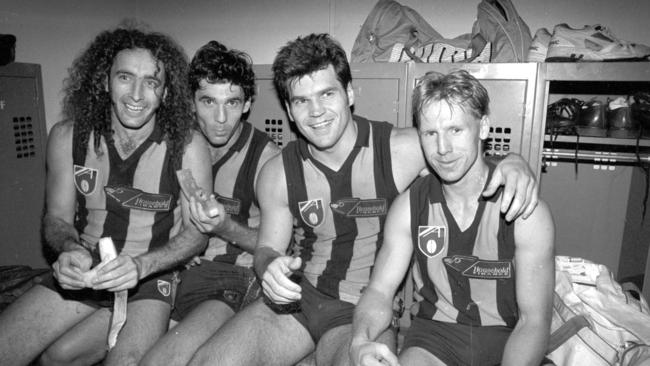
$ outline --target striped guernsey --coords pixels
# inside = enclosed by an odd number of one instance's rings
[[[293,141],[284,148],[282,155],[286,176],[289,207],[296,221],[294,253],[302,259],[302,272],[304,277],[320,291],[335,298],[356,304],[363,289],[367,286],[378,249],[382,244],[384,223],[389,206],[398,193],[393,178],[389,143],[392,125],[386,122],[374,122],[354,115],[358,130],[357,139],[354,147],[339,171],[333,171],[312,157],[304,140]]]
[[[264,133],[252,127],[250,123],[241,120],[241,132],[238,138],[225,155],[213,164],[212,170],[214,178],[214,193],[232,219],[244,225],[254,228],[259,227],[259,210],[254,191],[255,177],[261,155],[268,144],[272,143],[271,139]],[[212,260],[251,267],[253,263],[253,255],[235,245],[228,243],[219,237],[212,235],[204,257]]]
[[[414,275],[416,286],[416,296],[420,302],[418,317],[446,322],[477,326],[501,325],[513,328],[517,322],[518,314],[515,292],[514,259],[515,246],[514,237],[514,224],[506,222],[500,211],[501,192],[489,199],[480,198],[479,205],[473,221],[469,228],[461,232],[445,201],[439,180],[433,174],[417,179],[411,187],[409,195],[411,208],[411,232],[415,254]],[[495,168],[490,164],[490,176]]]
[[[74,176],[78,209],[75,219],[75,227],[80,234],[81,239],[95,247],[100,237],[110,236],[115,244],[118,252],[136,256],[166,244],[168,240],[180,231],[182,224],[181,212],[179,202],[179,187],[167,144],[164,140],[162,131],[156,126],[150,136],[125,160],[120,157],[111,138],[101,137],[100,148],[101,153],[97,154],[93,146],[93,135],[89,140],[86,156],[73,156],[74,166]]]

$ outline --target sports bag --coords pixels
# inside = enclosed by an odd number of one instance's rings
[[[632,286],[622,286],[615,281],[609,270],[605,267],[580,258],[557,256],[556,261],[556,280],[548,358],[559,366],[587,365],[592,366],[606,365],[629,366],[650,365],[650,308],[641,294],[637,292],[638,300],[633,294]]]
[[[473,26],[471,47],[474,55],[480,55],[487,43],[491,43],[491,53],[490,62],[526,62],[528,50],[532,40],[530,30],[528,26],[519,15],[514,6],[510,0],[482,0],[477,7],[477,18]]]
[[[369,14],[362,26],[360,31],[355,40],[351,54],[351,62],[358,63],[389,62],[394,45],[398,43],[407,47],[418,47],[443,38],[421,15],[410,7],[404,6],[393,0],[379,0]]]

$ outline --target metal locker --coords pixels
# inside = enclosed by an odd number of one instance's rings
[[[1,173],[0,188],[0,265],[29,265],[33,267],[42,267],[47,265],[42,252],[40,228],[45,198],[45,156],[46,134],[41,73],[40,65],[19,63],[13,63],[0,68],[0,169]]]

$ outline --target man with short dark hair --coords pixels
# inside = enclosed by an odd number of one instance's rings
[[[224,323],[244,306],[258,297],[261,290],[252,266],[259,222],[259,210],[255,194],[255,183],[260,170],[266,161],[280,151],[265,133],[255,128],[245,119],[252,105],[255,94],[255,77],[249,56],[241,51],[228,48],[216,41],[211,41],[198,50],[190,64],[189,81],[194,103],[198,124],[209,143],[215,194],[210,199],[219,209],[219,214],[211,216],[192,198],[191,207],[192,219],[202,233],[210,235],[208,247],[198,263],[181,272],[173,319],[180,320],[148,353],[142,365],[185,365],[197,349]]]

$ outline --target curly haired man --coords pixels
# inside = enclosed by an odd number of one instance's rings
[[[211,187],[208,147],[201,134],[192,129],[192,108],[186,79],[188,64],[184,52],[166,35],[129,28],[119,28],[100,33],[74,62],[65,86],[64,111],[67,119],[56,124],[50,132],[47,151],[47,192],[43,230],[47,247],[59,256],[52,265],[53,276],[30,290],[0,315],[0,365],[26,365],[39,356],[41,364],[93,364],[105,358],[105,365],[136,365],[144,353],[166,330],[175,289],[175,268],[203,250],[207,239],[189,220],[189,202],[181,193],[175,171],[182,168],[191,170],[199,186]],[[128,290],[127,321],[113,348],[107,351],[107,336],[110,323],[113,292]],[[97,244],[101,237],[111,237],[119,255],[111,261],[98,263]]]

